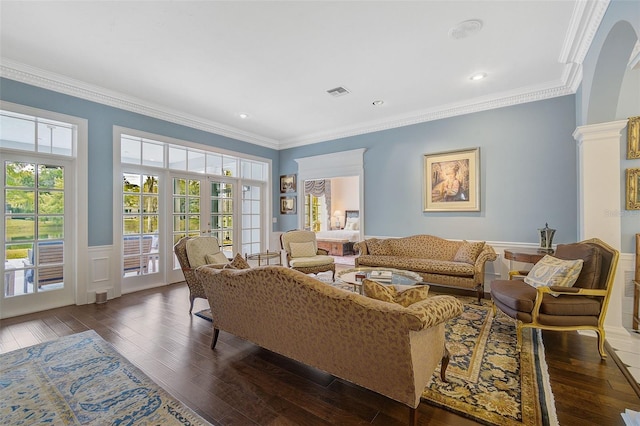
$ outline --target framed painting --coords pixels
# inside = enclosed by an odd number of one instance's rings
[[[296,192],[296,177],[295,173],[290,175],[284,175],[280,176],[280,192],[283,193]]]
[[[425,212],[464,211],[480,211],[479,191],[480,185],[480,177],[479,148],[462,150],[437,153],[424,155],[424,186],[423,195]]]
[[[640,210],[640,168],[630,168],[626,170],[626,210]]]
[[[640,116],[629,118],[628,122],[627,139],[627,159],[636,159],[640,158]]]
[[[280,198],[280,213],[283,214],[296,214],[297,209],[296,206],[296,197],[294,196],[283,196],[281,197]]]

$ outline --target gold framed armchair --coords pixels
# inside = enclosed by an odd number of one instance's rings
[[[491,283],[491,291],[494,312],[498,309],[508,316],[516,320],[517,334],[517,346],[519,351],[522,343],[522,329],[527,328],[562,331],[591,330],[596,332],[598,340],[598,348],[601,358],[607,358],[604,349],[605,336],[604,323],[620,252],[599,239],[595,238],[572,244],[558,245],[554,257],[565,260],[583,259],[581,271],[572,287],[556,286],[543,286],[533,287],[521,279],[509,280],[496,280]]]
[[[327,250],[318,248],[315,232],[303,230],[292,230],[281,234],[280,239],[282,248],[286,253],[286,265],[291,268],[307,274],[317,274],[321,272],[332,271],[332,280],[335,280],[335,266],[333,257],[329,256]]]

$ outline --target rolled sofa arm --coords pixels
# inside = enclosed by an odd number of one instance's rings
[[[476,259],[474,267],[476,273],[484,273],[484,269],[486,261],[495,261],[498,257],[495,251],[491,245],[485,244],[483,249]]]
[[[422,329],[438,325],[458,316],[462,314],[464,306],[458,299],[452,296],[446,296],[434,296],[413,304],[408,307],[415,314],[419,317],[422,322]]]

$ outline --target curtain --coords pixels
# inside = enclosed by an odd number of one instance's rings
[[[305,195],[312,195],[319,198],[320,197],[325,196],[325,203],[327,211],[325,216],[327,221],[326,229],[331,229],[331,180],[325,179],[320,180],[306,180],[304,183],[304,191]]]

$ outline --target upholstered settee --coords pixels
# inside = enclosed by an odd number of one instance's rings
[[[355,267],[386,267],[412,271],[420,274],[426,283],[477,290],[479,304],[484,294],[484,280],[485,262],[497,260],[497,255],[492,247],[484,242],[474,242],[449,240],[430,235],[416,235],[400,238],[377,239],[373,238],[358,242],[354,246],[358,254],[355,260]]]
[[[399,304],[386,302],[334,287],[304,273],[284,267],[273,265],[247,269],[215,269],[204,266],[196,270],[211,306],[214,332],[212,343],[214,349],[220,330],[234,334],[264,348],[327,372],[338,377],[384,395],[409,406],[413,420],[422,393],[445,351],[444,325],[446,321],[462,313],[462,304],[452,296],[434,296],[405,307]]]

